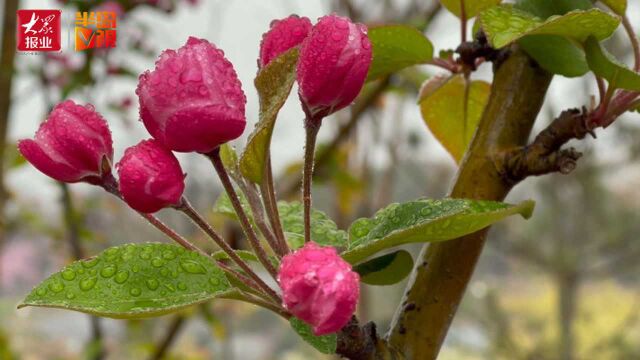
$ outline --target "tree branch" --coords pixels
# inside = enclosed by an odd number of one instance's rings
[[[506,151],[498,156],[496,163],[499,172],[505,180],[514,184],[531,175],[542,175],[554,172],[566,174],[574,170],[576,166],[576,161],[583,155],[572,148],[562,149],[563,145],[573,139],[582,139],[589,134],[596,138],[589,124],[589,115],[585,107],[582,110],[572,109],[564,111],[545,129],[539,133],[531,144]]]
[[[459,170],[456,182],[451,197],[502,201],[514,184],[506,181],[497,170],[494,157],[507,149],[519,148],[525,144],[543,101],[552,76],[540,68],[524,53],[515,48],[510,54],[496,69],[490,98],[467,155]],[[436,358],[471,277],[485,241],[487,229],[450,241],[432,244],[424,247],[410,280],[404,296],[405,303],[415,303],[415,311],[409,311],[403,306],[398,308],[388,335],[388,346],[399,352],[406,358],[427,360]]]

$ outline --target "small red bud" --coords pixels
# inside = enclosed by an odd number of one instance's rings
[[[372,48],[364,25],[351,22],[348,18],[332,15],[321,18],[313,28],[310,34],[302,43],[297,70],[297,79],[299,86],[299,93],[305,112],[309,118],[314,119],[322,118],[351,104],[364,85],[372,59]]]
[[[95,111],[93,106],[89,104],[85,106],[77,105],[70,99],[55,106],[45,122],[41,124],[35,135],[35,139],[26,139],[19,141],[18,147],[23,156],[40,171],[57,180],[70,183],[85,181],[94,184],[99,184],[105,176],[111,173],[111,164],[113,160],[113,145],[110,131],[106,122],[99,113]]]
[[[124,200],[131,208],[144,213],[153,213],[163,208],[179,204],[185,187],[183,173],[179,163],[173,153],[154,140],[145,140],[127,149],[123,157],[116,166],[119,177],[119,189]]]
[[[260,49],[260,56],[258,62],[260,68],[264,67],[275,58],[290,49],[300,44],[308,35],[312,28],[310,20],[306,17],[300,17],[296,15],[292,15],[288,17],[280,20],[275,20],[271,22],[269,31],[263,34]]]

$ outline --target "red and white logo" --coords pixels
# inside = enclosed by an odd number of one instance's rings
[[[17,50],[26,52],[33,51],[59,51],[61,48],[61,10],[48,9],[46,10],[17,10]]]

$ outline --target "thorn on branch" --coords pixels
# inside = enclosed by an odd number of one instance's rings
[[[530,176],[536,176],[556,172],[567,174],[573,171],[577,165],[577,160],[583,155],[573,148],[561,149],[566,143],[573,139],[582,139],[588,135],[595,137],[593,129],[589,124],[589,113],[586,108],[563,111],[549,126],[539,133],[531,144],[501,153],[496,159],[496,165],[501,176],[508,182],[514,184]]]

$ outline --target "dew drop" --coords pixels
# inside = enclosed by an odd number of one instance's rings
[[[214,286],[218,286],[220,284],[220,280],[218,278],[212,277],[210,278],[209,279],[209,283]]]
[[[100,275],[105,278],[109,278],[113,276],[116,272],[117,271],[117,267],[114,265],[107,265],[100,271]]]
[[[91,259],[85,260],[81,262],[84,267],[87,268],[91,268],[95,266],[99,261],[99,259],[97,258],[93,258]]]
[[[122,284],[127,281],[127,280],[129,276],[129,272],[124,270],[123,271],[119,271],[115,276],[115,282],[119,284]]]
[[[139,265],[136,264],[132,266],[132,272],[136,273],[139,272],[140,268]]]
[[[147,260],[151,258],[151,252],[149,251],[144,251],[139,254],[140,258],[144,260]]]
[[[185,284],[181,282],[177,284],[177,286],[179,290],[184,291],[188,288],[187,287],[186,284]]]
[[[155,279],[150,279],[146,280],[146,286],[151,290],[156,290],[159,286],[159,282]]]
[[[153,258],[151,262],[152,266],[158,268],[164,265],[164,261],[162,259],[158,258]]]
[[[86,291],[90,290],[95,286],[97,282],[97,278],[96,277],[92,277],[90,278],[84,279],[80,281],[80,289],[84,291]]]
[[[75,279],[76,277],[76,272],[72,269],[65,269],[62,273],[61,275],[64,280],[71,281]]]
[[[39,296],[43,296],[46,294],[47,290],[44,288],[39,288],[36,292],[37,295]]]
[[[197,274],[202,274],[206,273],[206,271],[203,266],[199,263],[195,261],[189,260],[185,260],[180,263],[181,268],[186,272],[188,273]]]
[[[129,292],[131,296],[132,296],[136,297],[141,295],[141,290],[138,288],[131,288]]]
[[[172,251],[171,250],[167,250],[162,253],[162,256],[164,259],[171,260],[176,258],[176,254]]]
[[[67,293],[66,296],[66,298],[70,300],[75,298],[75,294],[73,293]]]
[[[49,289],[55,293],[58,293],[64,290],[64,285],[60,282],[53,282],[48,285]]]

